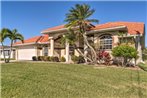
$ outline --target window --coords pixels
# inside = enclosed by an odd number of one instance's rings
[[[111,35],[104,35],[100,36],[100,49],[112,49],[112,39]]]

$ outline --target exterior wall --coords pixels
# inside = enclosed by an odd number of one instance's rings
[[[116,47],[118,44],[119,40],[118,35],[113,35],[112,38],[113,40],[112,47]]]
[[[17,54],[16,52],[17,56],[16,54],[17,58],[16,56],[17,60],[32,60],[32,56],[37,56],[37,54],[36,47],[33,45],[29,45],[27,46],[21,46],[17,47]]]
[[[80,55],[78,51],[76,50],[74,50],[74,54],[75,56],[79,56]]]

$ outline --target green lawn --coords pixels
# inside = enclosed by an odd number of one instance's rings
[[[44,63],[12,63],[8,64],[2,64],[2,82],[2,98],[147,98],[147,72],[140,70],[141,71],[127,69],[123,68],[114,68],[110,67],[104,68],[94,68],[93,66],[83,65],[72,65],[56,63],[52,64]]]

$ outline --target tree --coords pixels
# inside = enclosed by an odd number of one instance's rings
[[[137,56],[138,57],[137,53],[138,55],[138,53],[136,49],[130,46],[126,45],[120,45],[118,46],[113,48],[112,50],[112,54],[115,58],[116,57],[122,58],[121,62],[122,60],[122,66],[125,65],[126,66],[134,57],[136,63]]]
[[[89,18],[95,11],[94,9],[90,9],[90,6],[86,4],[81,4],[83,5],[77,4],[76,3],[75,7],[73,7],[68,11],[70,12],[66,14],[66,17],[65,22],[66,22],[68,23],[64,26],[71,29],[69,30],[70,32],[66,35],[65,35],[66,37],[64,38],[68,39],[68,41],[72,42],[72,45],[74,45],[76,50],[82,55],[80,56],[82,56],[92,63],[97,63],[97,55],[95,50],[93,46],[91,46],[87,39],[87,35],[86,35],[88,30],[92,27],[94,26],[91,23],[95,22],[98,23],[98,20],[94,19],[89,19]],[[77,41],[77,38],[78,38],[81,37],[84,39],[84,43],[90,50],[91,54],[91,58],[87,56],[85,56],[81,50],[75,47],[78,47],[76,46],[75,41]],[[79,30],[70,30],[74,28],[76,28]],[[76,39],[74,39],[74,35],[76,38]]]
[[[7,28],[3,28],[2,30],[1,28],[0,37],[0,41],[2,45],[3,54],[4,58],[5,63],[6,61],[6,59],[4,49],[4,41],[7,37],[8,33],[8,29]]]
[[[12,49],[14,41],[15,43],[16,41],[17,40],[21,40],[19,41],[23,42],[24,38],[20,33],[18,33],[16,29],[12,30],[12,31],[8,29],[7,31],[8,31],[7,37],[11,40],[10,46],[10,50],[9,57],[7,62],[11,61],[10,60]]]

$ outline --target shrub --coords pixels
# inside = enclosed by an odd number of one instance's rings
[[[51,57],[49,56],[47,56],[47,61],[51,61]]]
[[[53,63],[54,61],[54,57],[52,56],[51,55],[50,59]]]
[[[54,62],[59,62],[59,59],[56,55],[54,58]]]
[[[44,60],[43,56],[38,56],[38,61],[43,61]]]
[[[48,56],[43,56],[43,61],[48,61]]]
[[[33,61],[37,61],[37,57],[35,56],[33,56],[32,59]]]
[[[124,58],[120,61],[122,61],[122,65],[126,65],[125,66],[129,63],[130,63],[130,61],[134,58],[136,60],[138,56],[137,54],[138,54],[137,50],[134,48],[130,46],[126,45],[122,45],[118,46],[112,49],[112,54],[115,58],[116,57]]]
[[[97,59],[99,60],[100,64],[101,62],[107,65],[110,65],[111,57],[109,53],[103,50],[104,51],[100,51],[98,54],[98,58]]]
[[[65,57],[61,57],[60,60],[61,62],[65,62],[66,61]]]
[[[72,59],[73,62],[77,64],[80,63],[85,63],[85,60],[83,56],[78,56],[72,55],[71,59]]]
[[[72,55],[71,58],[74,63],[78,63],[79,59],[78,56]]]
[[[83,56],[79,56],[78,59],[78,63],[85,63],[85,60]]]
[[[53,57],[54,56],[50,57],[50,60],[53,62],[59,62],[59,58],[57,56]]]

